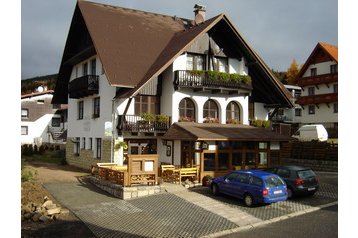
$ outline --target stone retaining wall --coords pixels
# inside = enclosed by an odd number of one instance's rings
[[[99,179],[93,176],[89,177],[91,183],[103,190],[113,195],[114,196],[124,200],[140,197],[151,195],[164,191],[163,187],[159,185],[149,186],[142,186],[124,187],[121,185],[115,184],[105,180]]]
[[[76,139],[74,138],[69,138],[67,139],[66,148],[66,162],[70,165],[78,167],[86,170],[90,170],[92,165],[96,165],[97,163],[110,162],[111,162],[111,140],[109,139],[102,139],[102,157],[103,158],[99,159],[94,158],[93,154],[93,150],[86,149],[82,149],[81,148],[79,156],[74,153],[74,144],[72,140],[72,139]]]

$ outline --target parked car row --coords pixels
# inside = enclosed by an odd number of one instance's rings
[[[278,166],[280,167],[269,168],[264,171],[258,170],[239,170],[230,172],[224,176],[222,176],[212,179],[210,186],[213,194],[217,195],[221,193],[243,200],[246,206],[252,206],[257,203],[267,204],[287,200],[287,199],[297,195],[312,195],[319,190],[319,183],[317,175],[312,170],[308,168],[297,166]]]

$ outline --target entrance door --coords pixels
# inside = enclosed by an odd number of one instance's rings
[[[194,142],[192,141],[182,141],[181,144],[181,167],[193,167],[195,164],[195,158],[194,154],[195,154]]]

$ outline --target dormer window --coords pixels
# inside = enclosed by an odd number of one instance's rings
[[[205,55],[199,54],[195,54],[189,53],[187,54],[187,58],[186,69],[189,70],[205,70]]]
[[[224,72],[228,73],[228,58],[222,57],[215,57],[214,60],[214,71]]]

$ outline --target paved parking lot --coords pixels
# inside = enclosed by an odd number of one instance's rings
[[[209,188],[201,187],[186,189],[179,185],[165,184],[166,192],[156,195],[124,201],[113,197],[90,184],[84,182],[54,183],[45,184],[45,186],[62,205],[67,207],[85,223],[97,237],[187,237],[218,236],[241,228],[275,220],[292,215],[311,210],[338,200],[337,176],[332,178],[332,174],[328,174],[331,180],[321,179],[321,188],[314,196],[294,199],[269,205],[263,205],[250,208],[245,207],[242,201],[224,195],[216,196],[212,195]]]

